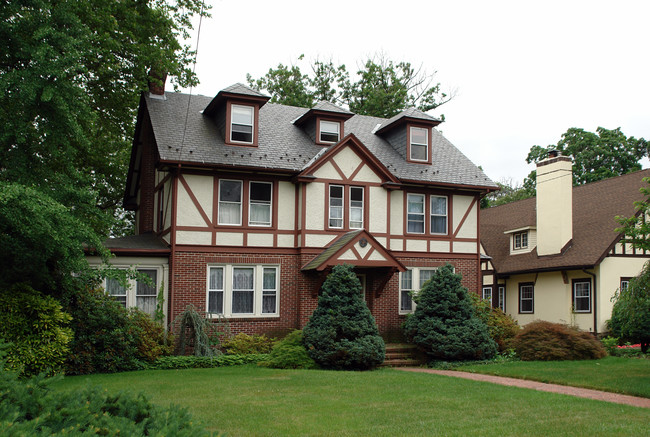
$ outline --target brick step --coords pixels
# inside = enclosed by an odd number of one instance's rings
[[[420,354],[418,350],[414,345],[392,343],[394,344],[386,344],[386,358],[382,366],[385,367],[394,367],[417,366],[424,364],[424,361],[420,358]]]
[[[412,354],[411,352],[392,352],[386,351],[386,359],[400,359],[409,358],[413,355]]]
[[[379,366],[384,367],[402,367],[419,366],[423,364],[422,360],[412,359],[392,359],[390,360],[386,360]]]

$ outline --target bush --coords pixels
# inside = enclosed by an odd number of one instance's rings
[[[69,344],[73,337],[73,331],[67,326],[71,319],[70,315],[62,311],[60,303],[52,297],[42,295],[37,291],[24,284],[13,285],[9,290],[0,290],[0,338],[11,343],[5,365],[8,369],[17,370],[20,376],[31,376],[44,372],[52,374],[62,370],[69,351]]]
[[[640,275],[630,280],[627,289],[618,291],[613,298],[614,304],[612,311],[612,317],[608,323],[608,327],[612,334],[626,341],[640,344],[642,353],[646,353],[650,346],[650,263],[646,263]]]
[[[129,319],[133,326],[134,332],[138,333],[135,337],[139,359],[146,362],[153,362],[159,357],[169,355],[173,352],[174,344],[173,335],[167,333],[162,325],[154,321],[149,315],[138,309],[133,308],[129,310]]]
[[[269,338],[264,335],[248,335],[244,333],[240,333],[233,337],[222,342],[222,346],[227,354],[236,354],[240,355],[255,354],[265,354],[270,353],[277,340],[274,338]]]
[[[350,265],[338,265],[327,277],[322,287],[317,307],[303,331],[303,340],[311,358],[322,367],[330,369],[351,369],[362,370],[374,368],[383,362],[385,355],[385,344],[378,331],[375,321],[361,296],[361,283]]]
[[[518,334],[521,328],[513,318],[509,315],[504,313],[501,309],[492,307],[489,301],[481,299],[475,293],[469,293],[475,307],[477,316],[487,325],[490,336],[497,345],[499,352],[504,352],[511,348],[512,339]]]
[[[226,333],[221,330],[221,320],[215,323],[207,318],[205,313],[200,314],[193,305],[188,305],[184,311],[178,316],[174,320],[171,325],[171,329],[176,333],[177,337],[176,345],[174,353],[178,355],[185,355],[190,349],[195,356],[203,356],[208,357],[221,355],[219,348],[221,343],[221,339]]]
[[[0,370],[0,428],[4,436],[94,435],[119,435],[142,436],[146,435],[201,436],[209,435],[205,428],[195,422],[187,411],[176,406],[164,407],[154,406],[143,394],[135,395],[125,393],[111,394],[98,387],[88,387],[67,392],[53,392],[48,387],[49,381],[41,375],[21,382],[15,373]]]
[[[415,311],[404,324],[406,337],[430,357],[435,360],[449,361],[460,360],[478,360],[489,359],[495,356],[497,351],[496,344],[490,337],[487,326],[477,317],[468,292],[461,284],[461,275],[454,273],[452,265],[446,265],[436,270],[430,280],[426,282],[415,299],[417,306]]]
[[[238,365],[242,365],[261,362],[269,359],[269,354],[251,354],[247,355],[221,355],[217,357],[202,357],[190,355],[188,356],[167,356],[158,358],[155,362],[144,365],[143,369],[148,370],[165,370],[178,369],[201,368],[206,368],[225,367]]]
[[[518,356],[525,361],[581,360],[586,359],[598,359],[606,356],[606,352],[600,342],[589,333],[581,331],[567,325],[538,320],[528,324],[523,329],[514,339],[513,344]]]
[[[262,366],[273,368],[288,369],[311,369],[317,367],[316,363],[309,355],[303,343],[303,334],[301,330],[295,330],[287,335],[284,339],[279,342],[273,347],[268,360],[258,363]]]

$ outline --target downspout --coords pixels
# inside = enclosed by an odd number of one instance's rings
[[[597,318],[597,293],[596,278],[596,274],[588,271],[584,268],[583,267],[582,271],[587,274],[593,277],[593,295],[592,299],[593,305],[593,315],[594,331],[594,335],[598,335]]]

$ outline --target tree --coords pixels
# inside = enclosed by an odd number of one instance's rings
[[[406,321],[404,327],[407,338],[435,360],[466,360],[489,359],[496,355],[497,349],[495,342],[491,338],[486,325],[477,316],[467,290],[461,284],[461,275],[454,273],[451,265],[447,264],[436,271],[430,280],[426,282],[418,294],[414,299],[417,304],[416,310]]]
[[[503,179],[497,183],[499,190],[490,193],[483,198],[481,204],[482,209],[490,207],[497,206],[521,200],[535,196],[535,190],[533,186],[532,190],[527,186],[518,184],[511,179]]]
[[[271,68],[263,78],[255,79],[249,74],[247,80],[250,86],[258,90],[263,90],[271,95],[271,102],[310,108],[318,101],[326,101],[347,107],[357,114],[389,118],[409,107],[416,107],[424,112],[437,108],[453,98],[453,92],[446,93],[441,90],[440,83],[434,83],[435,72],[430,74],[420,68],[416,69],[408,62],[394,62],[379,54],[363,62],[357,71],[355,80],[351,80],[350,75],[345,65],[335,66],[333,62],[316,59],[311,66],[311,74],[304,74],[298,65],[286,66],[280,63],[276,69]],[[304,61],[304,55],[300,55],[298,61]]]
[[[612,130],[598,127],[595,134],[579,128],[569,128],[556,145],[551,145],[546,148],[536,145],[531,148],[526,159],[527,163],[538,163],[546,158],[549,150],[556,149],[566,156],[571,156],[573,160],[573,177],[574,185],[579,185],[609,178],[640,170],[642,168],[639,162],[643,157],[648,156],[648,141],[642,138],[626,137],[619,128]],[[533,171],[524,182],[524,188],[528,189],[533,188],[537,172]]]
[[[317,307],[303,331],[303,341],[311,358],[323,368],[342,370],[363,370],[375,367],[384,361],[385,351],[385,344],[378,331],[375,321],[361,296],[361,284],[352,267],[348,265],[340,265],[334,267],[323,284]]]
[[[613,298],[614,304],[612,311],[612,316],[608,324],[611,334],[622,339],[641,344],[641,349],[643,353],[647,352],[650,345],[650,264],[647,263],[641,273],[636,277],[630,280],[627,288],[618,290]]]

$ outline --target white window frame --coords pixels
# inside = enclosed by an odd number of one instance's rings
[[[264,266],[262,269],[262,308],[261,310],[262,314],[278,314],[278,295],[279,271],[278,267],[270,266]],[[268,270],[274,270],[274,279],[275,279],[273,287],[265,287],[264,282],[264,276]],[[275,301],[274,308],[272,312],[268,312],[264,310],[264,299],[269,297],[273,297]]]
[[[247,144],[254,144],[255,138],[255,106],[243,105],[235,104],[231,104],[230,121],[230,142],[236,143]],[[245,141],[233,139],[233,125],[249,126],[248,124],[236,123],[235,124],[233,115],[236,108],[246,109],[250,111],[250,116],[251,120],[250,124],[251,130],[251,141]]]
[[[489,287],[483,287],[482,290],[482,296],[481,296],[483,300],[489,300],[491,304],[492,300],[492,288],[491,286]]]
[[[227,179],[219,179],[219,184],[218,191],[219,189],[218,198],[218,224],[220,225],[241,226],[242,222],[242,212],[243,188],[243,180]],[[222,187],[222,182],[238,182],[240,186],[240,198],[239,202],[227,201],[221,201]],[[239,221],[236,223],[223,222],[221,215],[221,208],[222,204],[239,204]]]
[[[526,231],[522,232],[518,232],[513,235],[513,246],[515,250],[525,249],[528,248],[528,233],[529,232]]]
[[[124,297],[124,304],[125,308],[137,308],[138,297],[150,297],[155,295],[153,294],[144,295],[139,293],[138,286],[139,281],[134,278],[128,278],[124,288],[124,294],[118,295],[111,295],[108,291],[108,281],[112,280],[109,278],[103,278],[102,285],[106,292],[109,296],[116,297]],[[134,267],[133,265],[113,265],[116,269],[125,270],[134,269],[136,272],[148,270],[155,271],[156,279],[153,288],[155,292],[156,304],[153,311],[149,315],[154,316],[157,303],[158,294],[163,283],[163,269],[157,265],[150,266],[146,265],[138,265]],[[118,302],[122,303],[119,299]]]
[[[434,235],[448,235],[448,200],[447,196],[431,195],[429,200],[430,214],[430,233]],[[433,229],[432,222],[434,217],[444,217],[445,228],[444,232],[434,232]],[[444,199],[445,210],[444,214],[434,214],[433,209],[433,203],[434,199]]]
[[[224,314],[225,281],[225,266],[212,266],[208,268],[207,286],[208,292],[206,298],[206,312],[216,314]],[[210,293],[215,293],[215,298],[217,294],[221,294],[221,308],[216,308],[216,311],[210,311]],[[216,284],[213,288],[211,281],[211,273],[212,269],[218,269],[222,271],[221,278],[221,284]]]
[[[498,286],[498,308],[505,312],[505,296],[506,298],[505,290],[505,286]]]
[[[429,134],[428,129],[423,127],[411,126],[410,128],[409,139],[410,143],[409,148],[409,159],[412,161],[425,162],[429,162],[428,150],[429,152],[429,143],[428,145]],[[413,158],[413,146],[420,147],[424,147],[425,153],[425,158],[423,159]],[[413,133],[417,130],[424,131],[424,135],[425,141],[424,143],[415,142]]]
[[[534,284],[527,283],[519,284],[519,314],[534,314]],[[525,301],[531,301],[531,311],[522,311],[522,303]],[[531,293],[531,297],[524,297],[524,288],[529,289]]]
[[[273,205],[273,182],[257,181],[249,181],[248,200],[249,201],[248,206],[248,222],[249,226],[270,227],[274,218],[272,216],[273,212],[272,204]],[[270,199],[268,202],[264,201],[254,200],[252,198],[252,184],[265,184],[270,186]],[[257,222],[253,221],[251,215],[252,209],[252,205],[264,206],[268,207],[269,214],[269,218],[268,222]]]
[[[319,132],[318,134],[319,142],[324,143],[335,144],[340,140],[341,136],[340,129],[342,123],[329,120],[324,120],[320,119],[319,122]],[[335,141],[323,139],[323,134],[327,134],[331,135],[336,134],[337,138]],[[335,129],[331,128],[335,127]]]
[[[591,281],[587,279],[588,280],[574,280],[572,288],[573,290],[572,294],[573,300],[573,311],[576,313],[591,313]],[[577,303],[578,299],[582,300],[586,300],[588,304],[586,309],[578,309]],[[578,285],[587,286],[587,289],[578,290]],[[578,291],[581,291],[582,296],[578,296]]]
[[[345,209],[345,187],[342,185],[330,184],[328,188],[328,227],[334,229],[343,229],[345,221],[345,217],[344,213]],[[332,188],[340,188],[341,192],[341,206],[332,206]],[[332,217],[332,211],[335,209],[340,209],[341,213],[341,218]],[[340,221],[340,226],[332,225],[333,220]],[[339,199],[338,197],[334,197],[334,199]]]
[[[631,278],[626,277],[622,277],[620,278],[620,282],[619,291],[621,292],[625,291],[629,287],[629,283]]]
[[[365,198],[364,187],[354,186],[350,186],[349,189],[349,229],[363,229],[364,225],[364,204]],[[352,190],[361,190],[361,198],[360,205],[352,205],[360,201],[353,201]],[[358,226],[356,221],[353,227],[352,213],[354,209],[360,211],[361,219]]]
[[[426,230],[426,222],[425,218],[426,212],[426,197],[424,194],[416,193],[407,193],[407,198],[406,215],[407,213],[406,222],[406,232],[410,234],[425,234]],[[420,217],[422,225],[422,232],[410,231],[409,229],[410,217],[411,215]],[[411,203],[410,199],[416,197],[421,199],[422,207],[422,212],[410,212],[409,207]],[[412,221],[419,224],[420,220],[416,221]]]
[[[434,272],[439,268],[435,267],[410,267],[406,270],[411,274],[411,288],[403,287],[402,281],[404,272],[400,272],[398,277],[399,285],[399,299],[398,306],[400,315],[409,314],[414,312],[417,305],[411,298],[411,309],[406,309],[402,308],[402,297],[403,293],[411,293],[412,295],[416,295],[422,287],[428,278],[423,282],[421,272],[426,271]],[[418,288],[414,288],[414,284],[419,284]]]
[[[217,317],[221,315],[225,317],[234,319],[241,318],[275,318],[280,316],[280,268],[278,265],[266,264],[238,264],[216,263],[207,265],[206,274],[206,300],[205,307],[207,310],[210,306],[210,290],[210,271],[214,268],[219,268],[223,269],[223,314],[212,313],[208,317]],[[233,275],[236,268],[253,268],[253,313],[233,313],[232,309],[233,301]],[[268,288],[264,289],[264,269],[275,269],[275,290]],[[263,304],[264,296],[270,296],[274,290],[275,296],[275,313],[264,312]]]

